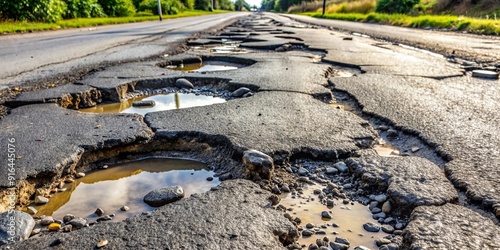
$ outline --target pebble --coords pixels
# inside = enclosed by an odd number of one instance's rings
[[[396,230],[402,230],[404,228],[404,224],[400,223],[396,223],[395,226],[394,226]]]
[[[310,229],[315,227],[315,225],[311,223],[307,223],[306,226],[306,228]]]
[[[71,232],[72,231],[72,227],[74,226],[70,225],[65,225],[62,229],[63,232]]]
[[[342,244],[337,242],[330,242],[329,244],[332,249],[335,250],[345,250],[349,249],[349,245]]]
[[[334,200],[330,199],[327,199],[326,204],[328,207],[333,207],[335,204]]]
[[[308,248],[308,250],[319,250],[319,246],[317,244],[311,243]]]
[[[100,217],[101,216],[105,213],[103,209],[101,208],[97,208],[95,212],[93,213]]]
[[[385,219],[383,223],[388,224],[394,221],[394,218],[393,217],[389,217]]]
[[[68,214],[63,217],[63,222],[66,223],[67,223],[75,218],[75,216],[71,214]]]
[[[322,211],[321,216],[322,218],[331,219],[332,218],[330,214],[329,215],[328,211]]]
[[[384,212],[380,212],[380,213],[375,214],[371,217],[374,217],[372,218],[376,220],[380,219],[384,219],[386,218],[386,214]]]
[[[382,212],[386,213],[390,213],[392,209],[392,206],[390,201],[388,199],[382,206]]]
[[[353,249],[356,250],[370,250],[370,248],[363,246],[357,246]]]
[[[215,179],[212,177],[207,177],[206,180],[208,181],[212,181]]]
[[[392,226],[388,225],[382,225],[381,227],[382,231],[386,233],[391,234],[394,232],[394,228]]]
[[[246,94],[252,91],[250,89],[245,87],[242,87],[238,89],[231,93],[233,94],[230,94],[234,97],[242,97]]]
[[[144,100],[140,101],[136,101],[132,103],[132,106],[135,107],[145,107],[143,108],[150,107],[154,107],[156,105],[155,101],[151,100]]]
[[[302,236],[307,236],[305,237],[309,236],[312,236],[315,232],[312,230],[306,229],[308,230],[303,230],[302,232]]]
[[[326,231],[322,230],[317,230],[316,229],[315,234],[321,235],[325,235],[326,233]]]
[[[73,219],[67,223],[71,225],[76,229],[79,229],[84,227],[87,223],[87,221],[85,219],[81,218],[75,218]]]
[[[79,178],[85,177],[86,174],[82,172],[80,172],[76,174],[76,177]]]
[[[32,230],[30,236],[33,236],[39,234],[41,232],[41,228],[36,228]]]
[[[331,167],[327,167],[326,170],[326,174],[333,175],[338,174],[339,170],[336,168]]]
[[[379,247],[383,245],[386,245],[391,243],[391,240],[385,238],[381,238],[376,240],[375,241],[376,245]]]
[[[388,197],[386,196],[388,195],[382,194],[378,195],[377,194],[374,198],[374,200],[375,200],[380,203],[382,203],[386,201]]]
[[[28,207],[27,208],[27,212],[32,215],[36,214],[37,212],[38,214],[38,210],[31,206],[30,206]]]
[[[346,238],[336,237],[335,240],[335,242],[347,245],[350,245],[350,243]]]
[[[336,163],[335,162],[334,167],[337,169],[341,172],[342,172],[342,173],[347,171],[348,169],[347,165],[343,162],[341,161]]]
[[[302,167],[300,167],[297,172],[300,176],[306,176],[309,172],[308,170]]]
[[[393,138],[398,136],[398,131],[394,129],[388,129],[387,132],[387,136],[389,137],[393,137]]]
[[[97,220],[97,222],[104,221],[108,221],[113,219],[113,217],[109,215],[104,215],[106,216],[99,217]]]
[[[371,213],[374,214],[376,214],[382,212],[382,210],[380,208],[376,207],[375,207],[371,209]]]
[[[380,231],[380,226],[374,223],[370,222],[363,224],[363,227],[366,231],[371,232],[376,232]]]
[[[52,231],[59,231],[61,228],[61,224],[55,223],[51,223],[48,227],[49,230]]]
[[[35,204],[40,205],[41,205],[45,204],[49,202],[49,199],[42,196],[36,196],[35,200]]]
[[[108,240],[102,240],[98,242],[96,246],[97,248],[101,248],[107,245],[108,245]]]
[[[122,211],[128,211],[129,209],[129,207],[127,206],[123,206],[119,209]]]
[[[159,207],[176,201],[184,197],[184,191],[182,187],[180,186],[170,186],[172,187],[168,187],[156,189],[148,193],[143,199],[145,203],[151,206],[155,207]]]
[[[344,204],[346,205],[350,203],[350,201],[346,199],[344,199],[343,201],[343,205]]]
[[[419,151],[421,149],[418,147],[412,147],[411,150],[412,153],[415,153]]]
[[[50,223],[54,223],[54,221],[53,217],[49,216],[42,216],[41,219],[40,223],[42,226],[46,226],[52,224]]]
[[[289,193],[291,191],[288,185],[287,184],[283,184],[281,187],[281,191],[287,193]]]
[[[180,79],[177,79],[174,85],[176,86],[174,87],[181,88],[185,88],[190,89],[194,88],[193,84],[189,81],[188,80],[183,78],[178,78]]]
[[[381,125],[377,127],[378,130],[385,131],[389,130],[389,127],[385,125]]]

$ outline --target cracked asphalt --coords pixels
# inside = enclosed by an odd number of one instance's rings
[[[283,169],[291,158],[307,158],[333,162],[349,158],[358,165],[349,168],[363,180],[390,175],[392,179],[383,184],[391,201],[400,201],[409,220],[400,249],[500,249],[500,234],[498,221],[500,217],[499,114],[498,80],[485,80],[474,78],[459,65],[438,56],[394,44],[296,23],[283,16],[265,14],[251,16],[219,32],[222,36],[239,41],[250,53],[234,55],[216,55],[206,52],[188,51],[178,55],[116,65],[88,75],[74,83],[41,92],[38,96],[34,92],[10,101],[20,106],[0,121],[2,143],[14,136],[20,158],[16,160],[18,187],[28,186],[20,196],[27,199],[36,188],[55,182],[77,167],[102,160],[107,154],[99,155],[100,150],[107,150],[157,146],[163,142],[174,144],[180,141],[203,144],[201,152],[193,149],[194,153],[216,150],[216,146],[226,147],[217,157],[226,159],[219,162],[219,170],[232,173],[235,180],[224,181],[219,188],[160,208],[152,213],[139,215],[123,222],[103,223],[69,233],[57,233],[29,239],[3,248],[26,249],[48,248],[57,238],[62,242],[60,247],[73,249],[92,248],[103,238],[110,240],[109,248],[196,249],[282,249],[299,237],[296,227],[278,211],[271,209],[268,199],[271,193],[244,178],[241,157],[244,150],[255,149],[271,155]],[[89,114],[62,108],[55,104],[37,104],[57,101],[68,94],[75,100],[91,89],[99,90],[104,100],[121,100],[129,91],[173,87],[175,80],[182,77],[190,79],[196,88],[207,86],[217,90],[233,91],[244,86],[254,90],[254,96],[233,99],[223,104],[150,113],[143,118],[139,115]],[[439,154],[445,162],[443,169],[428,160],[414,157],[373,160],[370,149],[385,131],[371,125],[380,121],[396,129],[398,133],[418,138]],[[194,59],[238,62],[246,66],[232,71],[193,73],[176,71],[159,66],[166,63],[186,62]],[[347,93],[359,105],[362,116],[327,105],[333,101],[342,102],[334,94],[339,91]],[[8,182],[2,180],[2,210],[6,211]],[[335,72],[341,66],[354,73],[353,77],[339,77]],[[198,44],[212,43],[218,37],[207,37],[198,40]],[[7,159],[7,151],[1,151],[0,158]],[[87,102],[98,102],[98,94]],[[8,170],[2,167],[0,174],[6,176]],[[457,194],[464,192],[464,198],[459,199]]]

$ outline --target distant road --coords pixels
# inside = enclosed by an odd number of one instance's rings
[[[500,64],[500,37],[496,36],[489,36],[477,35],[454,32],[447,32],[407,28],[394,26],[366,23],[344,21],[316,18],[298,15],[291,15],[283,14],[286,16],[302,22],[329,27],[333,28],[367,35],[372,37],[410,45],[420,48],[429,50],[441,54],[448,55],[455,50],[455,56],[470,60],[475,60],[479,62],[496,62]]]
[[[230,13],[173,19],[165,20],[161,22],[157,21],[118,25],[102,26],[96,27],[32,33],[0,36],[0,88],[15,85],[27,80],[36,79],[37,75],[43,77],[53,74],[68,72],[80,66],[86,66],[104,61],[124,61],[133,59],[144,58],[162,53],[166,48],[166,44],[188,38],[195,33],[224,23],[234,18],[250,14],[248,13],[234,12]]]

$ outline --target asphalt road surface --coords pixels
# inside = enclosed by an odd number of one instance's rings
[[[406,44],[410,44],[419,48],[426,49],[445,55],[449,55],[454,52],[456,56],[479,62],[500,63],[500,38],[495,36],[489,36],[452,32],[447,32],[428,30],[408,28],[368,23],[364,23],[324,19],[314,18],[306,16],[294,15],[283,15],[293,19],[312,24],[319,25],[341,30],[363,34],[376,38]]]
[[[121,25],[115,25],[37,33],[0,36],[0,69],[0,88],[19,84],[26,80],[34,79],[29,75],[44,76],[57,73],[62,73],[70,71],[75,67],[80,67],[103,61],[124,61],[147,57],[159,54],[165,49],[164,44],[185,39],[196,33],[224,23],[234,18],[249,14],[234,12],[231,13],[165,20],[161,22],[156,21]]]

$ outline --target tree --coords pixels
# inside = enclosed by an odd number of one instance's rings
[[[209,11],[211,6],[211,0],[195,0],[195,9],[200,10]]]
[[[176,14],[182,12],[185,8],[183,4],[177,0],[161,0],[161,4],[162,14],[170,15],[172,14]],[[156,0],[144,0],[140,3],[139,10],[140,11],[151,11],[153,14],[158,15],[158,1]]]
[[[19,21],[28,21],[51,22],[55,22],[61,19],[66,10],[66,4],[61,0],[0,0],[0,12],[3,18],[16,20]]]
[[[420,0],[377,0],[376,9],[375,7],[376,12],[393,13],[407,13],[412,10],[414,6],[420,2]]]
[[[102,7],[106,15],[115,17],[130,16],[135,14],[136,13],[136,9],[134,5],[131,0],[98,0],[99,3]]]
[[[66,4],[67,9],[63,16],[65,18],[80,18],[101,17],[105,17],[106,15],[103,10],[101,5],[99,4],[97,0],[64,0]]]

